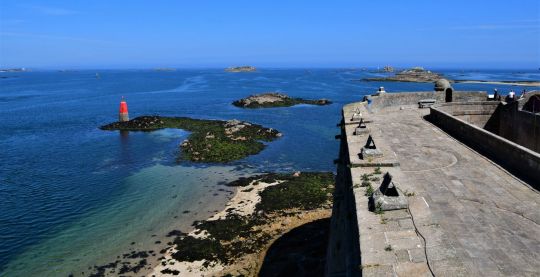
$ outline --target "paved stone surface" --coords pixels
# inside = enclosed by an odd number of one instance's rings
[[[363,194],[365,188],[361,187],[354,189],[360,233],[362,265],[371,271],[363,271],[364,275],[372,271],[386,274],[390,265],[397,276],[421,276],[428,273],[424,263],[425,258],[423,240],[415,235],[412,220],[426,240],[427,258],[436,276],[540,276],[540,194],[493,163],[455,140],[421,117],[430,111],[407,107],[402,110],[382,111],[369,115],[374,120],[368,126],[382,142],[386,152],[394,152],[400,166],[382,169],[391,171],[402,187],[414,196],[408,197],[411,214],[396,221],[397,230],[386,230],[389,221],[381,225],[381,216],[364,212],[367,207],[366,198]],[[403,251],[396,256],[392,251],[378,250],[388,243],[392,243],[395,250],[408,250],[410,261],[403,262]],[[360,176],[374,169],[352,168],[353,184],[361,183]],[[381,268],[365,263],[364,259],[374,264],[386,265]],[[371,233],[371,237],[362,238],[363,234]],[[388,211],[382,216],[392,216]]]

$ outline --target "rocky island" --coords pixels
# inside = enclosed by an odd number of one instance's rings
[[[385,77],[369,78],[361,79],[364,81],[376,81],[397,82],[426,82],[431,83],[436,81],[444,77],[440,74],[432,72],[421,67],[414,67],[414,68],[406,70],[399,72],[392,76]]]
[[[256,68],[252,66],[240,66],[236,67],[230,67],[225,69],[226,72],[252,72],[256,71]]]
[[[321,105],[328,105],[332,103],[331,101],[326,99],[312,100],[305,99],[299,98],[293,98],[287,95],[280,93],[264,93],[262,94],[258,94],[252,95],[247,97],[233,102],[233,105],[238,107],[245,108],[260,108],[283,107],[288,107],[300,104]]]
[[[187,160],[194,162],[206,162],[223,163],[241,159],[250,155],[256,154],[263,150],[265,146],[262,141],[269,142],[283,135],[276,130],[259,125],[237,120],[231,120],[227,121],[194,119],[183,117],[141,116],[125,122],[116,122],[99,127],[104,130],[139,131],[152,131],[165,128],[174,128],[186,130],[191,132],[190,136],[180,144],[182,154],[180,159]]]

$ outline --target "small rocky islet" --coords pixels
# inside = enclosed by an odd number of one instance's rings
[[[325,105],[329,105],[333,102],[327,99],[312,100],[299,98],[294,98],[282,93],[269,92],[271,93],[264,93],[251,95],[243,99],[237,100],[232,103],[235,106],[242,108],[249,108],[253,109],[260,108],[284,107],[288,107],[300,104],[318,105],[320,106]]]
[[[420,67],[415,67],[410,69],[399,72],[392,76],[371,78],[365,78],[361,81],[375,81],[396,82],[422,82],[431,83],[443,78],[442,74],[436,73],[429,70],[425,70],[424,68]]]
[[[182,154],[180,159],[195,162],[224,163],[241,159],[251,155],[257,154],[265,148],[264,142],[270,142],[282,136],[282,134],[275,129],[269,128],[243,121],[235,120],[224,121],[220,120],[213,120],[195,119],[184,117],[145,116],[141,116],[125,122],[116,122],[99,127],[103,130],[138,131],[153,131],[166,128],[173,128],[182,129],[191,132],[188,138],[180,144]]]
[[[224,70],[227,72],[255,72],[256,70],[256,68],[252,66],[239,66],[235,67],[229,67]]]

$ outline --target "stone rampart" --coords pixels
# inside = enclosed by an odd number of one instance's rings
[[[526,115],[517,106],[519,102],[512,104],[487,100],[486,92],[453,92],[451,100],[445,92],[382,93],[371,97],[371,105],[366,101],[344,105],[340,136],[335,136],[341,140],[337,173],[330,235],[325,276],[491,276],[537,272],[537,263],[533,260],[522,263],[537,252],[520,246],[521,233],[537,234],[536,224],[540,218],[535,211],[538,202],[530,187],[522,186],[523,181],[538,189],[540,177],[540,154],[496,134],[502,128],[516,129],[515,133],[530,136],[531,129],[521,130],[527,126],[536,126],[537,117],[520,118]],[[382,186],[383,173],[390,173],[400,192],[407,197],[408,208],[393,210],[375,206],[372,197]],[[493,253],[505,253],[510,248],[520,263],[520,267],[502,268],[496,265],[514,266],[516,262],[503,255],[489,256]],[[435,99],[437,103],[429,110],[415,107],[421,99]],[[448,133],[471,147],[467,148],[425,121],[426,117]],[[365,149],[378,149],[382,155],[364,155]],[[501,165],[497,166],[476,153],[471,148]],[[523,179],[514,178],[500,167],[506,168]],[[507,234],[512,234],[511,239],[497,240]],[[377,147],[370,147],[370,137]],[[486,256],[495,263],[485,263]],[[525,219],[522,225],[518,224],[520,219]],[[500,252],[492,252],[493,246]],[[506,225],[510,218],[515,221]],[[478,212],[480,204],[483,212]],[[364,131],[358,129],[365,125]],[[483,236],[477,237],[479,231]]]

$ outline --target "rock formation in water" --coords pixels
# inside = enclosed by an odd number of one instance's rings
[[[330,100],[325,99],[313,100],[298,98],[293,98],[287,95],[280,93],[265,93],[261,94],[257,94],[253,95],[247,97],[233,102],[233,105],[243,108],[260,108],[283,107],[288,107],[293,106],[299,104],[322,105],[328,105],[332,103]]]
[[[226,72],[252,72],[256,71],[256,68],[252,66],[240,66],[236,67],[230,67],[225,69]]]
[[[440,74],[432,72],[421,67],[415,67],[415,68],[404,70],[392,76],[384,77],[370,78],[366,78],[362,80],[366,81],[375,81],[398,82],[434,82],[444,77]]]

